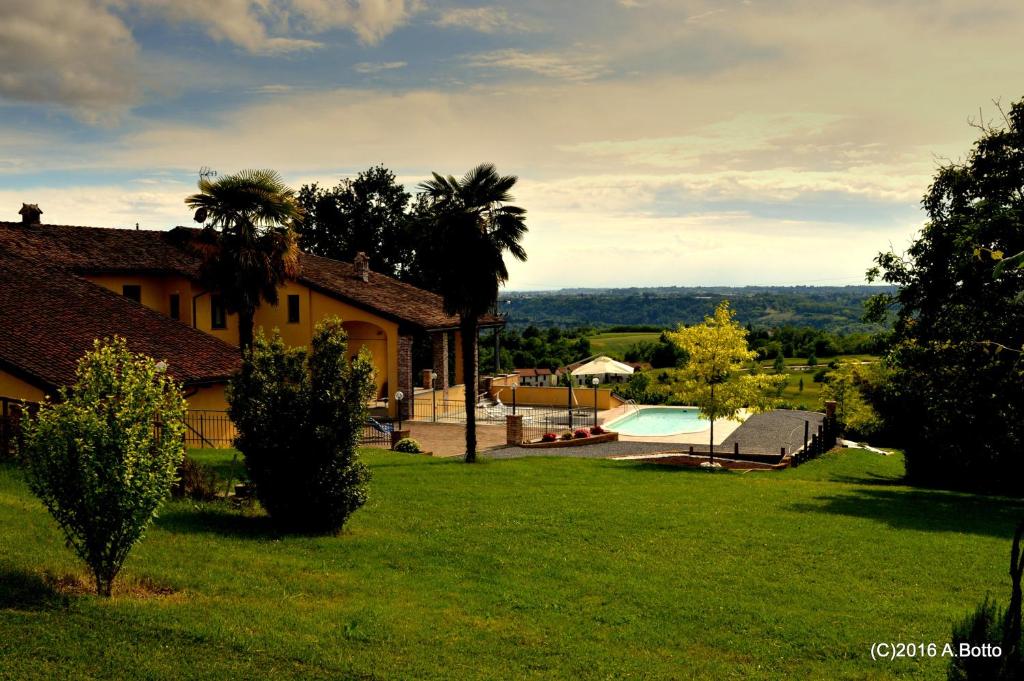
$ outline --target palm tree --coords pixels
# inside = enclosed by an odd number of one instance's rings
[[[499,176],[493,164],[482,164],[471,170],[461,179],[433,174],[433,179],[421,183],[420,187],[429,201],[428,219],[430,224],[426,250],[433,253],[429,257],[439,291],[443,297],[446,313],[459,316],[466,406],[466,463],[476,461],[475,414],[478,364],[477,349],[478,318],[495,308],[499,287],[509,278],[503,255],[506,250],[520,262],[528,258],[520,242],[526,231],[524,209],[509,204],[513,199],[510,191],[517,182],[516,176]]]
[[[286,186],[278,173],[271,170],[244,170],[237,173],[214,178],[202,176],[198,184],[199,193],[190,196],[184,201],[195,213],[195,220],[205,226],[193,244],[203,257],[200,278],[208,289],[218,293],[227,312],[237,313],[239,322],[239,345],[243,354],[252,346],[255,311],[262,300],[276,305],[279,286],[298,273],[298,251],[296,237],[289,225],[301,215],[293,191]]]

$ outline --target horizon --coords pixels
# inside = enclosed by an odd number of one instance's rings
[[[274,167],[294,189],[312,181],[327,185],[383,162],[410,191],[432,171],[461,175],[479,162],[494,162],[502,174],[517,174],[516,203],[528,209],[527,263],[509,262],[508,291],[548,291],[570,288],[860,285],[877,252],[904,249],[926,220],[918,204],[940,162],[965,157],[978,133],[967,121],[999,121],[998,105],[1021,97],[1019,75],[1012,59],[1024,20],[1020,3],[993,0],[964,9],[956,2],[820,7],[800,0],[768,6],[748,1],[607,0],[598,3],[480,3],[403,0],[241,2],[222,7],[154,0],[0,0],[0,11],[19,20],[0,22],[0,56],[7,72],[0,82],[0,219],[13,219],[21,203],[39,203],[49,223],[165,229],[192,221],[184,203],[203,166],[225,174],[250,167]]]

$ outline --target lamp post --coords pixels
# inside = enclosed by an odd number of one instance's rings
[[[596,376],[592,379],[592,383],[594,391],[593,395],[594,407],[594,427],[596,428],[598,424],[598,387],[600,383],[600,379]]]
[[[397,391],[395,394],[396,405],[399,424],[399,430],[403,429],[402,428],[402,401],[404,398],[404,393],[401,391]]]
[[[511,385],[512,397],[512,414],[516,416],[516,410],[517,404],[516,397],[516,393],[518,385],[516,382]]]
[[[431,382],[432,400],[432,420],[436,423],[436,381],[438,376],[436,372],[432,371],[430,375]]]
[[[569,373],[566,374],[568,391],[567,399],[568,425],[569,430],[573,430],[573,423],[572,402],[573,392],[572,394],[573,385],[572,387],[573,376]]]

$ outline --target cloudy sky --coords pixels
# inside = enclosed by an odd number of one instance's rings
[[[248,167],[275,167],[295,186],[314,180],[331,182],[382,162],[411,187],[432,171],[459,174],[485,159],[520,177],[516,200],[529,211],[528,264],[513,266],[510,287],[859,283],[876,250],[904,247],[922,221],[918,203],[938,162],[963,156],[975,134],[967,118],[997,116],[994,99],[1008,102],[1024,95],[1024,3],[939,0],[884,0],[844,3],[792,0],[524,0],[488,3],[434,0],[0,0],[0,219],[15,219],[22,201],[41,203],[47,223],[164,228],[190,221],[183,203],[203,165],[224,173]]]

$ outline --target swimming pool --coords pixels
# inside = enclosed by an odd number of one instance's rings
[[[627,414],[605,425],[606,428],[627,436],[665,436],[698,432],[709,429],[711,422],[700,417],[698,409],[691,407],[642,407],[638,411]]]

